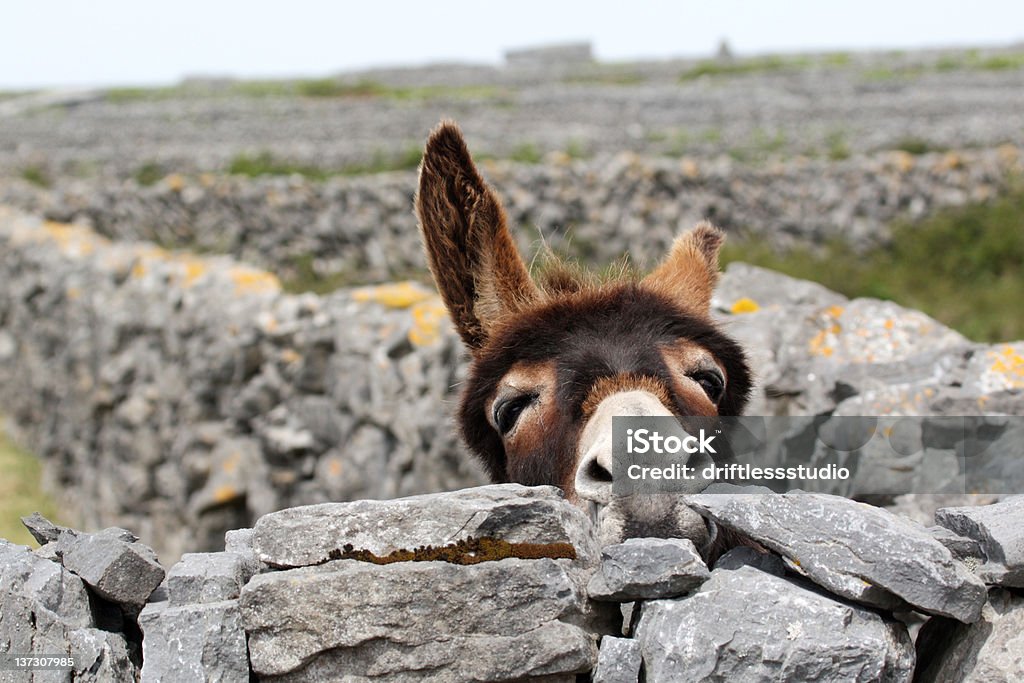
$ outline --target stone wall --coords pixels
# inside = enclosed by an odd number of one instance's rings
[[[141,243],[110,242],[85,228],[46,222],[4,209],[0,218],[0,406],[23,429],[22,439],[44,460],[46,474],[88,529],[117,524],[150,538],[164,558],[217,547],[225,530],[248,525],[259,515],[288,506],[325,501],[391,497],[484,483],[482,472],[459,448],[450,416],[465,367],[461,348],[436,295],[412,283],[340,291],[326,297],[282,295],[275,277],[224,257],[198,257]],[[846,299],[819,286],[737,263],[724,275],[712,304],[728,330],[746,345],[759,381],[750,415],[1024,414],[1024,343],[978,346],[924,315],[887,302]]]
[[[689,539],[639,538],[598,548],[589,517],[553,488],[508,484],[393,500],[312,505],[266,514],[250,529],[228,532],[223,551],[186,555],[165,573],[151,550],[122,528],[89,534],[54,526],[36,515],[25,522],[42,547],[34,550],[0,540],[0,655],[74,655],[73,678],[82,681],[240,682],[252,680],[519,681],[634,683],[638,681],[769,680],[974,681],[1019,680],[1024,674],[1019,654],[1024,617],[1024,496],[986,506],[942,508],[929,528],[882,509],[826,494],[737,494],[723,490],[684,498],[710,524],[758,544],[735,547],[709,563]]]
[[[435,296],[419,286],[407,285],[341,292],[329,297],[282,295],[274,277],[224,258],[201,259],[142,244],[111,243],[83,228],[47,223],[4,210],[0,220],[0,406],[24,431],[24,439],[47,464],[47,475],[67,496],[85,527],[126,526],[153,539],[164,557],[217,546],[225,530],[249,524],[259,514],[302,502],[395,496],[482,483],[485,479],[459,448],[446,412],[461,376],[460,347]]]
[[[729,232],[759,236],[779,248],[843,239],[859,249],[885,241],[890,222],[897,218],[917,219],[940,209],[995,197],[1024,168],[1019,149],[1011,144],[1001,148],[919,156],[893,151],[836,162],[802,159],[761,166],[738,163],[726,156],[710,160],[643,159],[630,154],[585,161],[552,158],[553,163],[535,166],[485,162],[484,173],[501,194],[513,220],[524,253],[533,253],[542,240],[557,250],[603,266],[627,252],[638,261],[650,263],[661,256],[678,232],[707,217]],[[412,207],[416,176],[410,172],[314,182],[299,177],[250,179],[226,176],[170,176],[151,187],[139,187],[133,180],[95,181],[60,179],[52,189],[42,189],[19,180],[0,184],[0,200],[57,221],[85,223],[111,239],[149,240],[168,247],[227,254],[287,276],[302,262],[325,274],[340,273],[351,281],[378,282],[424,270]]]

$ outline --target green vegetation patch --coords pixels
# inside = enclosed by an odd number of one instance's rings
[[[321,181],[336,176],[351,176],[403,170],[412,170],[417,168],[422,156],[422,150],[417,146],[411,147],[398,155],[389,155],[383,152],[376,153],[371,161],[364,163],[358,163],[336,168],[328,168],[295,162],[277,157],[267,150],[254,154],[240,154],[233,158],[227,168],[227,173],[251,177],[300,175],[313,180]]]
[[[33,165],[24,168],[21,173],[23,179],[37,186],[47,188],[52,185],[52,179],[46,169],[41,166]]]
[[[701,62],[681,74],[679,78],[682,82],[690,81],[703,77],[714,77],[772,73],[803,68],[813,65],[815,61],[810,57],[804,56],[785,57],[777,55],[735,60],[710,60]]]
[[[37,511],[47,518],[56,521],[60,518],[53,500],[44,494],[41,488],[42,464],[36,457],[14,445],[7,437],[0,432],[0,537],[17,544],[36,546],[35,541],[21,523],[20,518]]]
[[[851,253],[848,243],[837,241],[818,251],[803,248],[780,254],[762,240],[750,239],[726,242],[722,262],[741,261],[769,268],[800,278],[816,281],[849,297],[871,297],[890,300],[920,310],[977,341],[990,343],[1024,338],[1024,190],[1019,187],[998,200],[948,210],[915,224],[904,221],[894,226],[892,243],[860,255]]]

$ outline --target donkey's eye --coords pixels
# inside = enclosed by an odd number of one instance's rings
[[[719,372],[712,370],[701,370],[688,375],[691,379],[698,383],[711,401],[716,404],[720,401],[724,393],[725,385],[724,378]]]
[[[524,394],[497,401],[493,409],[493,418],[494,424],[502,436],[508,434],[516,424],[523,411],[536,400],[537,394]]]

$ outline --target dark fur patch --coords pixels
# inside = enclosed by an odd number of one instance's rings
[[[680,416],[704,412],[693,410],[679,393],[672,390],[672,377],[658,348],[684,338],[708,350],[725,369],[728,379],[725,394],[718,407],[719,415],[740,414],[750,391],[750,374],[742,349],[706,318],[684,309],[667,296],[650,291],[639,284],[628,282],[581,291],[536,306],[509,318],[476,354],[460,408],[460,422],[466,443],[485,465],[494,481],[514,481],[528,485],[557,484],[570,491],[576,456],[575,449],[582,423],[583,405],[594,384],[602,378],[624,375],[644,376],[655,379],[668,390],[673,403],[668,407]],[[502,440],[488,422],[483,411],[490,393],[515,362],[555,360],[557,371],[556,401],[560,409],[557,423],[548,425],[542,452],[513,462],[508,461]]]

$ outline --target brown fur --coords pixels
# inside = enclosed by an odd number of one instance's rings
[[[486,339],[490,323],[525,306],[536,297],[537,292],[507,228],[505,214],[497,197],[477,172],[457,126],[446,120],[430,136],[420,168],[419,187],[415,202],[431,271],[461,336],[471,350],[478,350]]]
[[[430,267],[456,327],[474,357],[458,414],[464,440],[486,466],[494,482],[513,481],[529,485],[556,484],[572,494],[577,442],[586,417],[608,391],[629,386],[651,392],[676,415],[736,415],[742,410],[749,390],[749,372],[742,349],[711,323],[708,307],[716,280],[722,233],[705,222],[677,239],[665,261],[642,281],[624,266],[612,280],[602,280],[571,265],[550,259],[535,284],[517,251],[498,198],[478,174],[455,123],[445,121],[430,135],[421,168],[416,207]],[[532,400],[513,430],[503,437],[494,426],[491,410],[504,382],[525,368],[532,368],[531,387],[520,387]],[[727,378],[724,394],[713,404],[691,376],[712,362]]]

